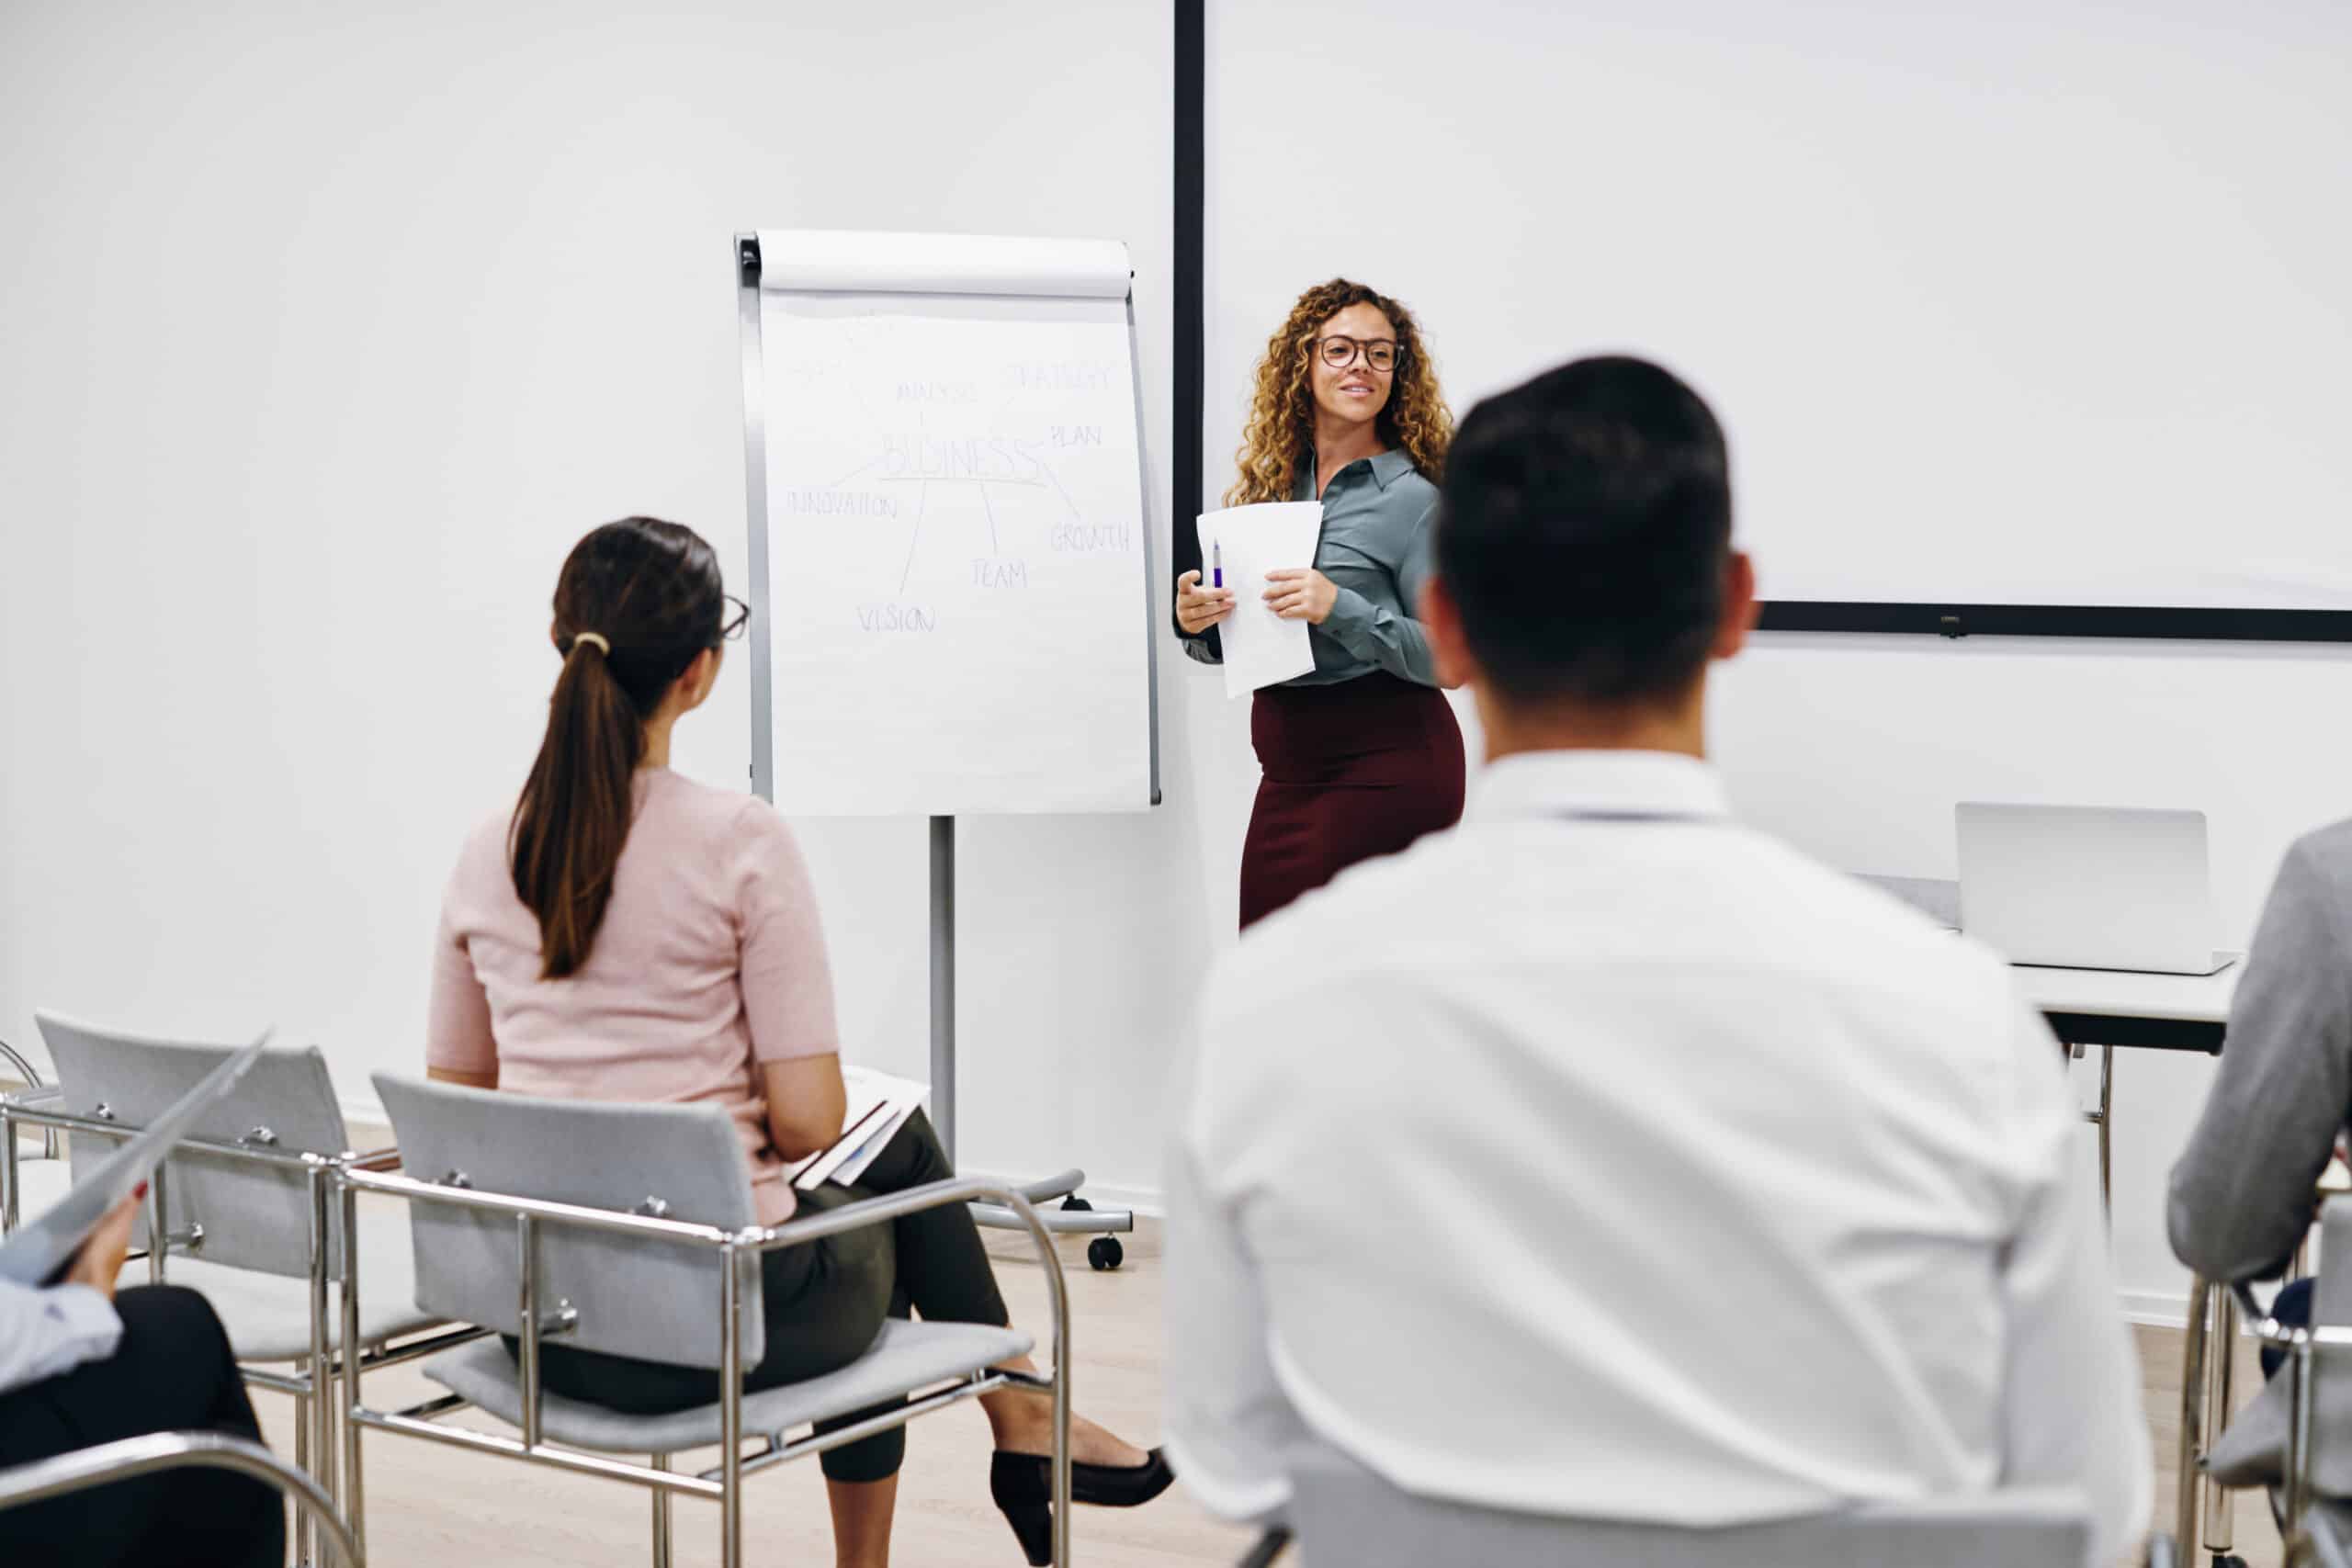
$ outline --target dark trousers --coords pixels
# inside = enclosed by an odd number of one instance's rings
[[[2306,1327],[2310,1325],[2313,1288],[2312,1280],[2304,1279],[2290,1282],[2282,1288],[2272,1303],[2270,1314],[2275,1321],[2287,1327]],[[2286,1361],[2286,1351],[2265,1346],[2258,1352],[2261,1369],[2266,1380],[2275,1377]]]
[[[848,1365],[871,1347],[888,1317],[1004,1325],[1010,1320],[975,1224],[963,1204],[935,1208],[766,1255],[762,1269],[766,1348],[762,1362],[745,1375],[745,1389],[753,1392],[817,1377]],[[547,1343],[541,1349],[542,1380],[547,1390],[631,1414],[658,1414],[715,1403],[720,1387],[716,1371],[650,1362]],[[828,1184],[797,1196],[802,1215],[948,1179],[953,1169],[925,1115],[918,1110],[853,1188]],[[899,1426],[827,1451],[819,1457],[825,1476],[839,1482],[871,1483],[896,1474],[903,1460],[906,1436]],[[820,1433],[846,1427],[902,1404],[897,1400],[818,1424]]]
[[[0,1466],[11,1466],[121,1438],[165,1430],[203,1429],[259,1441],[259,1427],[223,1330],[206,1298],[191,1290],[164,1286],[125,1289],[116,1298],[124,1335],[114,1356],[0,1395]],[[284,1513],[280,1494],[258,1481],[212,1469],[182,1469],[153,1473],[0,1512],[0,1561],[14,1568],[97,1568],[116,1564],[152,1568],[278,1568],[284,1560]]]
[[[1243,847],[1239,903],[1240,926],[1244,930],[1365,860],[1402,851],[1424,834],[1454,825],[1464,805],[1465,764],[1462,736],[1451,708],[1437,690],[1376,671],[1333,685],[1269,687],[1255,694],[1251,722],[1252,744],[1263,772]]]

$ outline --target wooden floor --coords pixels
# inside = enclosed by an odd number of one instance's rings
[[[370,1558],[383,1568],[443,1568],[494,1562],[504,1568],[639,1564],[646,1561],[650,1505],[638,1490],[385,1435],[369,1436],[367,1469]],[[1147,1445],[1159,1439],[1161,1348],[1159,1247],[1150,1222],[1142,1222],[1123,1270],[1101,1275],[1086,1268],[1081,1244],[1065,1243],[1064,1263],[1074,1307],[1078,1404],[1084,1412]],[[979,1411],[967,1405],[914,1424],[902,1486],[894,1562],[903,1565],[1017,1565],[1023,1560],[987,1496],[988,1429]],[[1234,1564],[1249,1544],[1249,1535],[1208,1518],[1181,1486],[1138,1511],[1077,1510],[1073,1556],[1091,1568],[1164,1568],[1176,1564]],[[830,1532],[817,1466],[802,1462],[757,1478],[747,1487],[747,1560],[760,1568],[831,1564]],[[2137,1329],[2150,1427],[2158,1461],[2156,1520],[2169,1529],[2181,1340],[2177,1331]],[[992,1235],[989,1243],[1016,1324],[1043,1337],[1046,1325],[1042,1279],[1021,1239]],[[716,1508],[681,1498],[675,1505],[679,1564],[716,1563]],[[2235,1548],[2256,1568],[2278,1568],[2277,1537],[2256,1497],[2241,1495]],[[424,1396],[429,1387],[413,1371],[398,1368],[369,1383],[379,1403]],[[275,1447],[291,1453],[290,1402],[266,1393],[255,1396]],[[2238,1383],[2241,1400],[2256,1378],[2249,1350]]]

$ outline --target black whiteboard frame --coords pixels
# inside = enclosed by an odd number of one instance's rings
[[[2352,611],[2309,609],[2242,609],[2211,607],[1906,603],[1847,601],[1773,600],[1760,604],[1759,630],[1882,636],[1921,635],[1953,638],[1974,636],[2165,640],[2352,643]]]
[[[1173,427],[1170,624],[1180,639],[1191,640],[1174,619],[1174,583],[1186,572],[1202,569],[1197,528],[1185,526],[1185,520],[1198,517],[1206,502],[1204,456],[1205,408],[1205,0],[1173,0],[1173,179],[1172,183]],[[1216,629],[1211,626],[1201,637],[1213,652],[1222,652]]]
[[[1876,636],[2000,637],[2315,643],[2352,642],[2352,610],[1775,600],[1760,604],[1761,630]],[[1175,429],[1171,506],[1171,580],[1200,566],[1196,531],[1182,525],[1206,503],[1204,480],[1205,311],[1205,0],[1174,0],[1173,347]]]

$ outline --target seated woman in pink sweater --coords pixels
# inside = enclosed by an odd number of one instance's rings
[[[840,1135],[845,1103],[826,952],[808,873],[785,820],[763,800],[696,784],[667,769],[673,725],[709,695],[726,639],[741,632],[749,608],[725,595],[710,546],[684,525],[635,516],[594,529],[566,559],[554,597],[553,642],[563,658],[542,745],[518,803],[471,834],[447,886],[435,953],[427,1062],[434,1079],[553,1098],[721,1105],[735,1118],[748,1156],[757,1213],[774,1225],[796,1212],[785,1168]],[[766,1358],[744,1378],[751,1390],[807,1379],[846,1366],[873,1344],[888,1314],[1004,1325],[1008,1315],[969,1213],[949,1206],[787,1248],[765,1257]],[[997,1440],[990,1486],[1033,1563],[1047,1562],[1049,1404],[1042,1393],[1007,1388],[980,1397]],[[821,1454],[841,1565],[886,1565],[904,1428],[891,1428]],[[640,1414],[714,1400],[716,1373],[548,1345],[541,1353],[544,1382],[553,1391]],[[1130,1506],[1156,1496],[1171,1480],[1166,1462],[1082,1420],[1073,1423],[1074,1497]],[[853,1188],[829,1185],[797,1201],[815,1210],[922,1185],[954,1174],[927,1120],[918,1111]]]

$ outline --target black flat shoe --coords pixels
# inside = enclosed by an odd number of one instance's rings
[[[1051,1562],[1050,1464],[1046,1457],[997,1452],[991,1460],[990,1494],[1019,1540],[1031,1568],[1043,1568]],[[1134,1507],[1155,1499],[1173,1483],[1173,1472],[1161,1450],[1154,1449],[1141,1466],[1117,1467],[1072,1462],[1071,1493],[1073,1502],[1113,1507]]]

